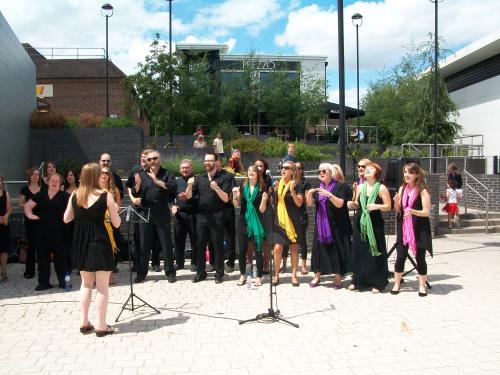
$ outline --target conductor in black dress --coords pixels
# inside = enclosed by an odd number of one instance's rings
[[[148,266],[155,233],[160,243],[164,258],[164,267],[168,282],[172,283],[176,281],[176,274],[171,237],[169,200],[175,194],[176,188],[174,176],[171,172],[161,166],[160,152],[152,151],[147,154],[148,168],[139,172],[136,179],[135,190],[140,198],[140,206],[150,209],[149,223],[140,223],[139,228],[140,232],[141,252],[140,266],[137,272],[136,282],[143,282],[148,272]]]
[[[215,283],[222,283],[224,274],[224,256],[223,252],[224,228],[224,205],[228,202],[231,192],[231,188],[227,182],[228,181],[221,172],[217,170],[215,165],[218,155],[214,153],[206,153],[204,159],[204,164],[206,172],[198,176],[189,178],[186,193],[186,199],[193,199],[197,207],[195,217],[198,255],[197,262],[197,274],[193,280],[196,283],[206,279],[207,275],[203,249],[209,241],[214,245],[215,259],[214,265],[215,271]]]

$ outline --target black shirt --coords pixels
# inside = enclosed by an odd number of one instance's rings
[[[204,173],[195,177],[195,181],[193,187],[193,195],[191,199],[197,204],[197,212],[202,213],[210,213],[220,211],[225,208],[225,204],[219,197],[216,191],[210,187],[210,181],[208,177],[208,173]],[[233,187],[230,183],[231,179],[227,177],[223,171],[217,171],[212,180],[216,182],[220,188],[230,196],[232,187]]]
[[[55,233],[53,232],[59,230],[62,232],[64,228],[63,216],[69,199],[69,194],[59,190],[50,200],[47,189],[43,189],[31,198],[37,205],[38,214],[36,215],[40,217],[39,224],[39,229],[44,232]]]
[[[188,200],[184,199],[179,199],[177,198],[179,194],[186,191],[188,179],[193,176],[191,175],[187,177],[180,176],[176,178],[175,182],[176,184],[176,205],[178,206],[178,210],[181,212],[193,213],[195,208],[195,203],[192,199]]]
[[[112,172],[114,180],[115,187],[119,190],[121,200],[124,196],[124,188],[123,183],[120,176],[117,174],[113,172]]]
[[[174,177],[172,173],[162,167],[160,167],[156,176],[158,180],[164,181],[166,189],[164,189],[155,183],[151,177],[144,170],[138,173],[141,179],[140,188],[137,195],[141,198],[142,206],[150,208],[150,215],[156,219],[163,219],[167,220],[170,218],[170,214],[168,204],[171,197],[175,194],[176,188]]]
[[[126,187],[132,189],[134,188],[135,180],[135,174],[140,172],[144,170],[143,166],[141,165],[136,165],[130,170],[126,183]]]
[[[24,195],[25,199],[25,203],[27,202],[34,197],[37,193],[32,193],[27,184],[20,190],[19,194],[20,194]],[[35,207],[33,210],[33,214],[38,216],[38,207]],[[27,219],[26,215],[25,217],[25,221]],[[39,193],[41,191],[40,189]]]
[[[244,185],[239,186],[240,194],[241,207],[240,212],[240,222],[244,225],[246,226],[245,213],[246,215],[247,205],[248,203],[244,195]],[[253,205],[256,211],[261,222],[262,224],[262,215],[260,211],[260,206],[264,190],[259,190],[259,191],[253,202]],[[259,185],[254,187],[255,188],[259,189]]]
[[[223,177],[224,181],[224,185],[229,189],[229,191],[228,195],[229,199],[227,203],[225,203],[225,208],[234,209],[234,207],[232,201],[232,190],[236,185],[235,175],[234,174],[222,169],[222,170],[219,171]]]

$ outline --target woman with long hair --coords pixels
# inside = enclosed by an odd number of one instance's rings
[[[73,264],[80,272],[82,279],[80,295],[80,304],[82,312],[82,324],[79,329],[82,334],[86,334],[94,330],[94,326],[90,323],[88,315],[94,281],[97,288],[96,306],[97,310],[97,323],[95,329],[96,336],[100,337],[113,333],[114,329],[106,323],[106,317],[108,301],[108,290],[110,274],[114,266],[114,260],[111,242],[104,224],[106,211],[109,211],[109,218],[113,227],[119,228],[121,220],[118,214],[118,207],[112,195],[102,190],[99,183],[101,168],[97,163],[89,163],[82,168],[80,186],[71,196],[64,215],[64,222],[76,221],[73,238]]]
[[[69,169],[65,172],[64,177],[64,190],[69,194],[73,193],[78,187],[79,183],[79,177],[77,172],[73,169]]]
[[[248,260],[250,265],[254,256],[248,257],[249,252],[252,256],[255,251],[257,271],[257,277],[255,281],[255,286],[262,286],[263,264],[262,244],[265,236],[265,231],[261,214],[265,213],[268,199],[268,194],[265,189],[265,185],[258,168],[254,164],[248,168],[248,176],[242,186],[233,188],[233,204],[236,208],[241,206],[240,212],[238,241],[239,245],[239,258],[240,278],[238,282],[240,286],[246,284],[246,270],[245,266]]]
[[[275,220],[273,224],[272,241],[274,244],[274,261],[275,265],[273,282],[274,286],[279,284],[279,265],[280,265],[284,246],[288,245],[290,250],[292,269],[292,286],[297,287],[300,285],[297,277],[298,259],[298,243],[300,243],[300,208],[303,204],[304,196],[300,185],[297,185],[294,175],[296,167],[294,162],[290,161],[285,161],[282,167],[280,180],[276,182],[274,188],[275,192],[276,210]]]
[[[400,290],[400,285],[408,252],[410,250],[416,258],[419,283],[419,290],[418,295],[422,297],[427,296],[426,284],[427,278],[427,266],[425,258],[427,250],[432,257],[432,237],[429,217],[430,211],[430,196],[428,188],[426,184],[422,168],[417,163],[407,163],[404,168],[404,181],[398,192],[394,197],[395,209],[398,214],[397,227],[397,256],[395,265],[394,284],[391,294],[398,294]]]
[[[50,176],[57,173],[57,167],[55,162],[53,161],[46,161],[45,163],[44,161],[44,166],[43,173],[44,171],[43,177],[40,182],[42,187],[44,189],[48,187],[48,180]]]
[[[37,233],[36,238],[38,261],[38,284],[34,290],[41,291],[53,288],[50,283],[51,269],[51,251],[54,255],[54,266],[58,281],[58,287],[63,289],[65,286],[65,275],[68,270],[67,258],[68,256],[65,244],[65,226],[63,220],[63,215],[68,202],[68,194],[60,189],[62,182],[62,176],[57,173],[49,174],[47,181],[48,185],[46,189],[42,189],[29,200],[24,206],[25,215],[31,220],[36,220]],[[32,211],[37,208],[36,215]]]
[[[349,215],[346,207],[347,201],[350,197],[350,188],[343,182],[344,178],[340,166],[322,162],[319,167],[320,188],[310,189],[307,195],[307,204],[316,206],[315,228],[311,258],[311,268],[315,275],[314,279],[310,282],[310,287],[315,287],[319,285],[321,275],[335,274],[333,286],[336,290],[341,288],[341,281],[344,274],[350,271],[350,252],[351,248]]]
[[[1,279],[2,282],[6,282],[10,280],[7,275],[7,263],[8,253],[10,246],[10,239],[9,218],[12,213],[12,209],[11,205],[10,196],[8,192],[4,188],[4,177],[0,174],[0,257]]]
[[[258,159],[253,163],[258,169],[263,181],[265,186],[265,190],[268,194],[268,203],[265,211],[262,215],[262,222],[266,235],[263,242],[262,246],[263,252],[263,274],[265,275],[269,274],[270,262],[271,249],[272,245],[269,240],[269,238],[271,231],[273,219],[273,209],[270,201],[270,197],[272,196],[273,183],[269,166],[266,160],[262,159]]]
[[[25,230],[27,242],[27,253],[25,271],[23,276],[27,279],[31,279],[35,276],[36,254],[37,256],[36,247],[36,220],[31,220],[25,215],[24,220]],[[31,168],[27,170],[28,184],[22,187],[19,193],[19,206],[24,212],[24,206],[33,196],[39,192],[41,188],[40,183],[40,171],[36,168]],[[33,214],[37,215],[37,210],[35,209]]]
[[[120,207],[121,203],[121,199],[119,190],[115,187],[114,181],[111,170],[107,167],[101,167],[101,174],[99,182],[101,189],[113,195],[113,197],[118,207]],[[109,284],[115,284],[115,280],[112,274],[117,272],[117,261],[118,263],[117,255],[119,248],[118,244],[120,240],[120,232],[119,228],[113,228],[109,220],[109,212],[107,210],[105,220],[105,226],[111,241],[113,251],[115,258],[115,266],[112,273],[110,275],[110,279]]]
[[[391,210],[391,202],[389,192],[386,186],[380,183],[382,172],[381,166],[373,162],[368,162],[366,166],[363,184],[357,186],[354,201],[348,202],[348,207],[357,209],[355,218],[352,248],[353,260],[353,276],[349,290],[362,289],[370,289],[375,294],[381,292],[388,284],[387,252],[385,238],[383,212]]]

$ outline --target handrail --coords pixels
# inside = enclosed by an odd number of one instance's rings
[[[485,203],[485,233],[487,234],[489,231],[489,214],[490,198],[490,194],[493,193],[493,190],[489,188],[481,182],[475,177],[470,173],[464,169],[463,172],[465,175],[465,187],[467,188],[465,191],[465,214],[467,214],[467,193],[469,189],[482,199]],[[486,190],[486,196],[484,196],[471,186],[468,182],[468,178],[472,178],[474,182],[478,184]]]

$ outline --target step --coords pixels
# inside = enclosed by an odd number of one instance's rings
[[[476,219],[483,219],[483,221],[486,217],[486,214],[483,212],[473,213],[469,213],[465,214],[462,208],[460,209],[460,213],[459,215],[461,220]],[[500,219],[500,213],[496,212],[491,212],[487,215],[489,219]],[[440,220],[446,219],[447,218],[447,214],[442,212],[440,212],[439,216]]]
[[[480,226],[484,227],[485,223],[485,219],[464,219],[460,216],[460,227],[476,227]],[[491,226],[495,226],[500,225],[500,219],[493,220],[489,219],[487,223]],[[448,223],[447,219],[441,219],[440,217],[439,223],[439,227],[448,227]]]
[[[440,227],[439,229],[439,233],[440,235],[449,234],[481,234],[479,233],[485,234],[485,228],[484,226],[482,227],[460,227],[458,228],[454,227],[451,229],[447,227]],[[488,233],[500,233],[500,226],[490,226],[488,229]]]

